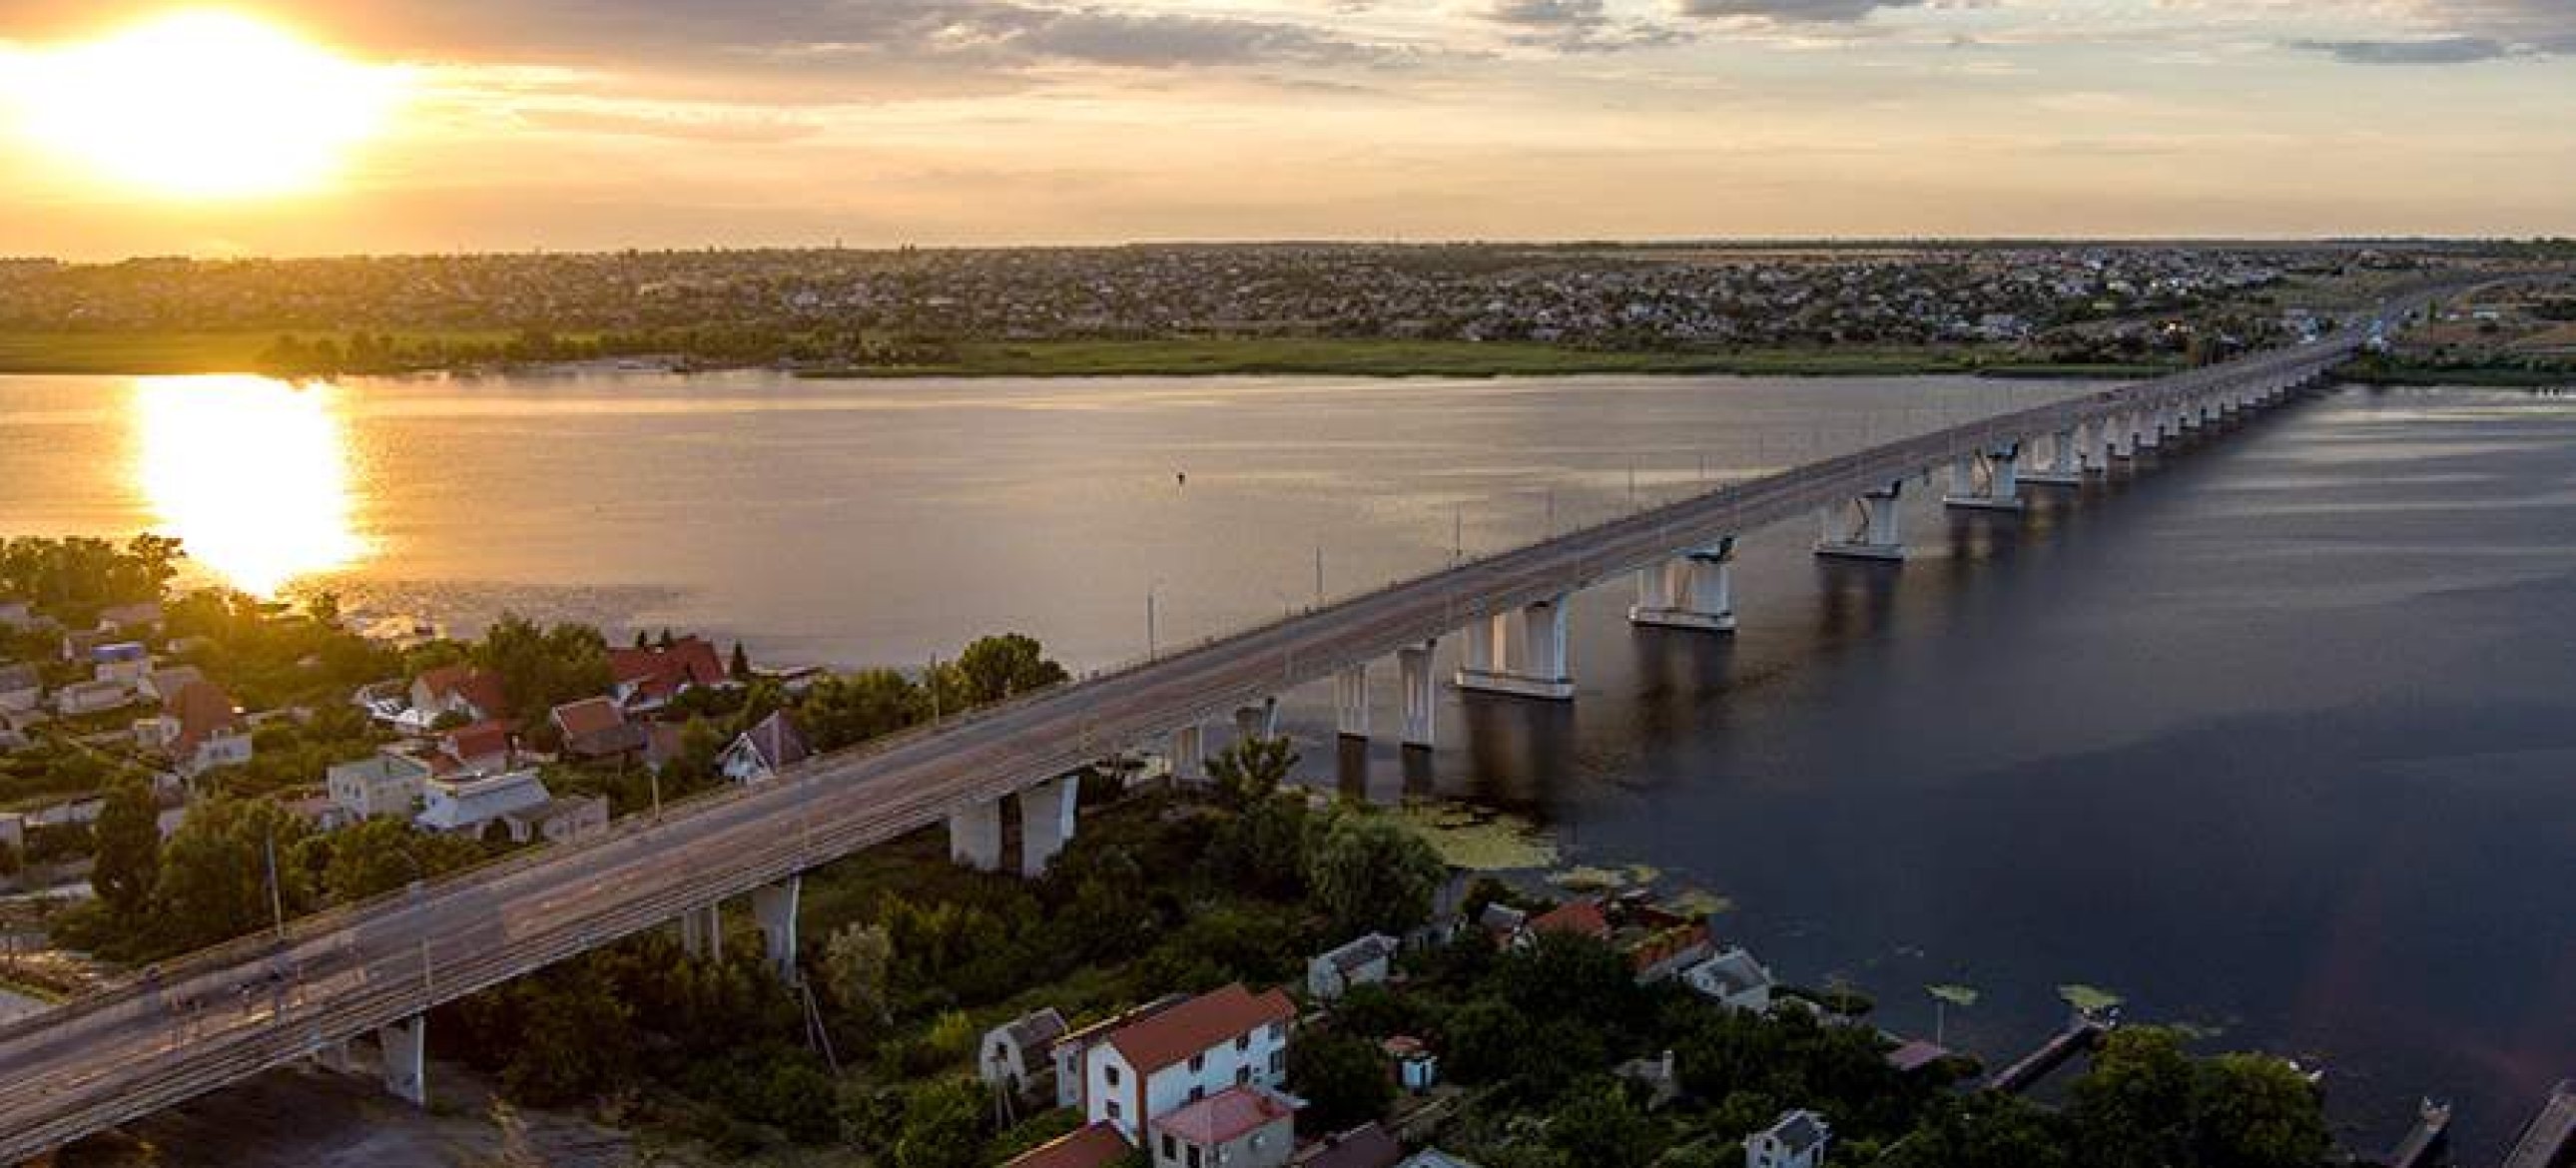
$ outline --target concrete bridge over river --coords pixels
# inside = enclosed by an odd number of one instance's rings
[[[165,964],[156,976],[0,1025],[0,1164],[14,1163],[269,1069],[373,1034],[382,1041],[389,1088],[425,1101],[423,1048],[428,1010],[593,948],[677,921],[693,946],[715,945],[717,906],[748,897],[770,959],[793,978],[799,874],[857,850],[943,823],[961,864],[1002,867],[1005,806],[1018,810],[1021,871],[1037,873],[1075,832],[1074,770],[1138,743],[1166,743],[1181,775],[1197,771],[1208,721],[1262,733],[1283,691],[1332,678],[1344,735],[1369,736],[1371,665],[1394,657],[1406,746],[1435,743],[1433,649],[1443,637],[1461,641],[1458,687],[1542,701],[1574,696],[1565,602],[1579,589],[1636,579],[1636,622],[1720,634],[1734,627],[1729,570],[1739,535],[1780,522],[1817,523],[1816,554],[1893,561],[1905,556],[1898,501],[1920,483],[1945,479],[1950,505],[2011,511],[2029,490],[2078,483],[2158,445],[2278,403],[2431,303],[2427,291],[2395,299],[2322,340],[1942,430],[1746,481],[1281,619],[1276,622],[799,765],[771,781],[622,821],[601,837],[550,847]]]

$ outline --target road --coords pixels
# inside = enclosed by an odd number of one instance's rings
[[[2358,328],[2324,341],[2007,415],[1792,469],[1406,582],[1163,657],[802,764],[769,783],[626,819],[592,840],[533,851],[414,890],[296,922],[283,936],[250,938],[164,966],[159,975],[0,1028],[0,1164],[15,1162],[528,972],[917,829],[1175,728],[1461,628],[1471,619],[1597,583],[1726,536],[1797,518],[1980,449],[2072,428],[2083,421],[2326,368],[2362,343]]]

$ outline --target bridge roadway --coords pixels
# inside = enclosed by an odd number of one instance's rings
[[[2311,376],[2348,356],[2362,341],[2367,324],[2314,343],[1980,421],[1791,469],[1425,576],[1182,651],[799,765],[772,782],[625,819],[599,838],[542,849],[166,964],[158,974],[0,1027],[0,1165],[20,1161],[621,938],[918,829],[1073,769],[1110,751],[1457,630],[1473,618],[1545,600],[1777,521],[1801,518],[1970,454],[2133,411]],[[2382,320],[2420,306],[2420,296],[2383,307]]]

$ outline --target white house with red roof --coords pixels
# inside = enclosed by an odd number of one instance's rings
[[[1250,1083],[1225,1089],[1152,1120],[1149,1126],[1149,1159],[1155,1168],[1278,1168],[1287,1164],[1295,1148],[1293,1125],[1297,1102],[1266,1087]]]
[[[642,713],[660,709],[686,690],[699,687],[723,687],[735,684],[714,646],[700,637],[690,636],[678,639],[667,647],[613,648],[608,651],[613,697],[629,713]]]
[[[138,736],[168,757],[183,776],[191,778],[214,767],[244,763],[253,757],[253,740],[242,728],[240,717],[230,696],[211,682],[193,679],[180,686],[166,698],[161,716],[138,726]]]
[[[470,665],[454,664],[427,670],[414,680],[409,690],[410,710],[396,720],[414,731],[425,731],[442,716],[455,714],[477,723],[499,718],[507,713],[506,695],[499,675]]]
[[[1087,1121],[1109,1123],[1133,1141],[1142,1138],[1153,1120],[1239,1086],[1275,1088],[1285,1079],[1289,1029],[1296,1015],[1294,1004],[1276,988],[1256,994],[1239,983],[1161,1009],[1106,1033],[1084,1051],[1084,1099]]]

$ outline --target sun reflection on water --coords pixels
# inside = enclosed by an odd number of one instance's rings
[[[134,474],[156,516],[155,531],[180,538],[190,559],[244,591],[267,598],[298,576],[345,567],[366,556],[368,548],[354,527],[347,449],[338,411],[339,388],[322,384],[299,386],[257,376],[138,378],[132,402],[140,440]]]

